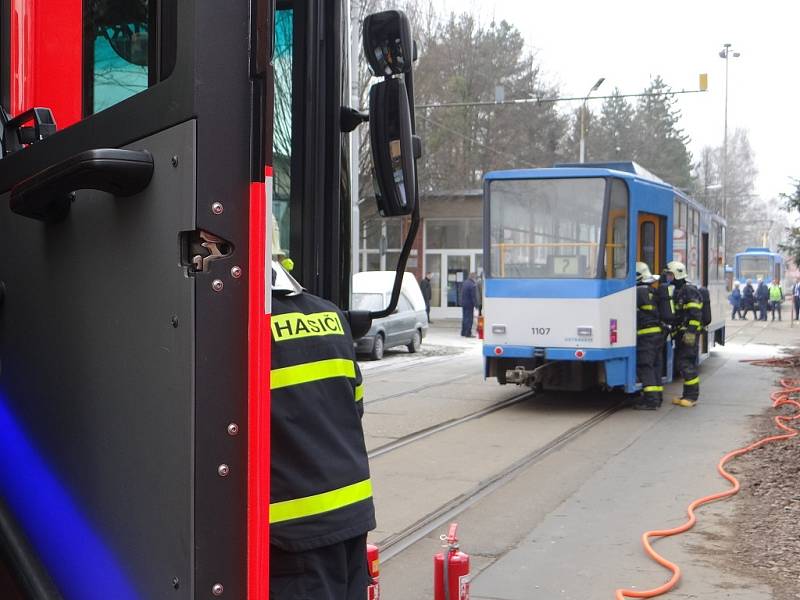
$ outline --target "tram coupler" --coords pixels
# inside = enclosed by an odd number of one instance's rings
[[[434,600],[469,600],[470,575],[469,555],[460,551],[457,533],[458,523],[452,523],[449,528],[448,533],[440,536],[444,550],[434,555]]]
[[[527,369],[521,366],[506,370],[506,383],[514,383],[518,385],[526,385],[536,390],[541,388],[543,377],[542,371],[556,362],[547,362],[533,369]]]

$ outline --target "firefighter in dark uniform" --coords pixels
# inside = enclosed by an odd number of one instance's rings
[[[273,260],[271,388],[270,593],[270,600],[364,600],[370,580],[366,554],[366,533],[376,526],[367,454],[361,422],[363,414],[363,387],[361,373],[356,362],[349,324],[342,313],[334,304],[306,292]]]
[[[674,330],[676,366],[684,381],[682,397],[673,399],[673,404],[684,407],[695,407],[699,397],[699,388],[698,351],[700,336],[702,329],[702,316],[703,302],[702,297],[698,289],[687,281],[686,268],[684,264],[674,260],[667,265],[667,272],[672,275],[674,284],[675,326]]]
[[[663,349],[665,340],[654,289],[652,286],[657,280],[651,273],[647,264],[642,262],[636,262],[636,269],[637,329],[636,364],[637,378],[642,386],[642,394],[633,405],[633,409],[646,410],[657,410],[662,403],[663,386],[662,381],[662,363]]]

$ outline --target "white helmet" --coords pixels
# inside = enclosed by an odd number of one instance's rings
[[[636,282],[649,284],[654,282],[658,279],[653,276],[647,264],[643,262],[636,262]]]
[[[675,280],[685,280],[687,276],[686,269],[685,265],[681,262],[677,261],[672,261],[667,264],[666,271],[671,272],[673,275]]]

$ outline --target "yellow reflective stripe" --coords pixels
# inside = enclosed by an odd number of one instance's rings
[[[684,385],[695,385],[699,384],[700,378],[699,376],[689,380],[684,381]]]
[[[360,384],[355,387],[355,401],[360,401],[363,399],[364,393],[364,384]]]
[[[338,314],[332,311],[307,314],[296,312],[273,315],[271,323],[273,341],[277,342],[315,336],[344,335],[344,330]]]
[[[701,322],[697,320],[689,320],[688,323],[691,326],[701,327]]]
[[[330,359],[271,370],[271,389],[275,389],[337,377],[355,378],[355,363],[349,359]]]
[[[294,519],[312,516],[339,509],[367,499],[372,496],[372,490],[371,481],[369,479],[327,492],[301,498],[273,503],[269,507],[270,514],[269,518],[270,524],[278,523]]]
[[[655,327],[652,327],[641,329],[637,331],[637,335],[641,335],[653,333],[659,333],[662,331],[661,327],[657,326],[653,326]]]
[[[646,392],[650,392],[663,391],[663,386],[657,385],[655,386],[647,386],[643,387],[643,391]]]
[[[655,307],[653,305],[649,304],[644,304],[646,305],[641,305],[639,308],[643,310],[651,311],[654,310]]]
[[[703,304],[701,301],[700,303],[696,302],[689,302],[684,305],[684,308],[688,309],[691,308],[701,309],[703,308]]]

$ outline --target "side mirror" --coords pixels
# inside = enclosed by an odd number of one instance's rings
[[[370,91],[370,138],[373,162],[373,176],[379,213],[384,217],[393,217],[411,214],[416,204],[415,173],[415,151],[412,133],[411,115],[406,87],[402,79],[388,79],[373,85]]]
[[[375,77],[389,77],[410,72],[416,53],[415,45],[412,39],[410,23],[407,17],[401,10],[389,10],[369,15],[365,19],[363,29],[363,36],[364,54]]]

